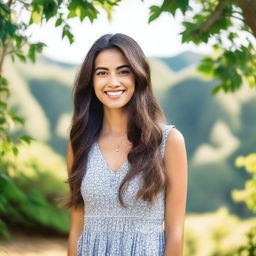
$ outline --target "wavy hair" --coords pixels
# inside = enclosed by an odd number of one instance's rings
[[[101,51],[113,48],[120,50],[123,53],[130,65],[131,69],[135,76],[135,90],[132,97],[126,106],[128,113],[127,133],[128,139],[132,145],[127,157],[131,167],[129,171],[122,181],[119,188],[118,195],[120,203],[123,207],[126,207],[123,200],[123,194],[129,183],[138,173],[142,173],[143,181],[141,187],[136,195],[136,199],[142,199],[151,203],[155,201],[157,194],[165,189],[167,180],[163,167],[163,162],[160,155],[159,148],[162,138],[162,130],[159,122],[166,123],[166,118],[159,104],[153,95],[151,83],[150,70],[147,60],[142,50],[136,41],[125,34],[118,33],[116,34],[106,34],[101,37],[92,45],[85,58],[75,79],[73,90],[73,114],[70,132],[70,141],[74,156],[70,174],[68,181],[70,188],[70,197],[66,205],[67,207],[78,206],[84,204],[81,194],[81,185],[82,179],[86,172],[87,161],[89,151],[93,143],[97,141],[102,128],[103,116],[103,108],[102,104],[96,97],[93,86],[93,76],[95,59]]]

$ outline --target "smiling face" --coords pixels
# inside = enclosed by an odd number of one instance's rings
[[[95,60],[94,72],[93,79],[93,85],[95,93],[99,101],[107,108],[121,108],[125,107],[130,100],[134,92],[135,88],[135,77],[130,67],[129,63],[125,57],[122,52],[117,49],[111,48],[113,49],[104,50],[99,53]]]

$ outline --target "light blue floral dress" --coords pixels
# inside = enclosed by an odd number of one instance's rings
[[[164,256],[165,240],[163,221],[164,220],[165,200],[165,192],[158,193],[158,201],[156,205],[150,205],[150,203],[142,200],[136,200],[135,196],[139,188],[142,180],[142,176],[138,174],[129,184],[128,188],[125,190],[123,199],[128,208],[123,208],[120,204],[118,198],[118,190],[120,183],[131,167],[127,159],[117,171],[110,169],[101,152],[97,141],[91,147],[88,157],[87,170],[83,178],[81,185],[81,192],[85,205],[84,228],[77,244],[78,256]],[[163,124],[163,138],[160,147],[160,152],[163,157],[168,132],[175,126]]]

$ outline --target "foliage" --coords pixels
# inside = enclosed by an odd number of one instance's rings
[[[255,222],[255,217],[250,219],[244,220],[239,219],[237,216],[230,214],[226,207],[221,207],[215,212],[208,213],[204,214],[190,214],[186,217],[185,234],[184,238],[185,243],[184,250],[184,256],[236,256],[249,255],[247,254],[241,254],[237,255],[236,253],[239,247],[238,242],[239,240],[243,244],[245,234]],[[255,244],[255,240],[251,240]],[[254,254],[249,254],[251,256]]]
[[[0,156],[3,157],[6,153],[11,151],[14,155],[18,155],[18,149],[17,145],[24,142],[29,143],[30,143],[33,138],[29,136],[24,135],[17,138],[12,138],[11,135],[12,128],[13,128],[15,124],[24,124],[24,120],[18,116],[16,112],[9,108],[9,107],[6,101],[10,94],[9,90],[7,86],[7,81],[4,77],[0,76],[0,92],[2,96],[0,99],[0,152]]]
[[[251,230],[247,231],[246,236],[247,241],[242,245],[234,247],[227,252],[224,253],[216,252],[210,256],[255,256],[256,254],[256,226],[253,227],[249,229]]]
[[[251,228],[247,234],[247,244],[245,245],[240,246],[235,255],[233,256],[255,256],[256,254],[256,226],[252,228]]]
[[[211,43],[216,52],[214,56],[205,58],[199,67],[199,70],[206,74],[217,78],[221,81],[212,91],[214,94],[221,90],[225,92],[233,92],[240,88],[244,80],[250,87],[254,88],[256,84],[255,42],[256,29],[253,22],[254,18],[248,14],[248,9],[252,9],[256,11],[256,6],[253,0],[244,1],[238,0],[239,1],[230,0],[226,1],[210,0],[206,1],[172,0],[163,0],[160,6],[154,5],[150,6],[150,11],[149,22],[156,20],[162,13],[166,12],[175,17],[178,13],[182,14],[184,19],[183,24],[184,29],[181,34],[183,43],[192,42],[196,44],[207,43]],[[29,59],[34,62],[36,58],[36,53],[41,52],[45,44],[41,42],[33,43],[29,43],[29,38],[24,32],[33,24],[47,22],[54,18],[56,27],[62,27],[62,38],[67,38],[71,45],[75,39],[68,21],[74,18],[79,18],[82,23],[86,17],[92,22],[98,18],[100,8],[107,12],[109,21],[111,19],[114,8],[122,0],[96,0],[92,1],[80,0],[71,0],[67,1],[59,0],[48,0],[42,1],[34,0],[28,1],[10,0],[5,3],[0,3],[0,45],[3,49],[3,53],[11,55],[13,59],[16,57],[23,61]],[[23,12],[28,13],[30,18],[25,21],[14,17],[19,13],[21,17]],[[240,40],[242,34],[237,31],[243,31],[242,35],[245,40]],[[28,46],[26,52],[24,52],[24,45]],[[5,49],[8,48],[9,52]]]
[[[25,203],[20,205],[26,205],[26,198],[25,196],[21,197],[22,193],[11,178],[7,169],[12,164],[7,162],[6,161],[6,155],[11,154],[17,156],[19,152],[19,146],[23,144],[24,142],[29,144],[33,138],[29,136],[25,135],[20,136],[16,138],[11,137],[11,131],[15,124],[24,124],[24,120],[17,115],[16,112],[11,109],[10,108],[7,103],[7,99],[10,94],[9,90],[7,86],[8,82],[4,77],[0,76],[0,92],[2,96],[0,99],[0,154],[1,158],[0,167],[0,191],[1,195],[0,200],[0,236],[7,238],[10,236],[8,230],[7,225],[3,219],[6,216],[10,216],[18,218],[20,213],[16,211],[15,205],[17,201],[11,199],[16,196],[18,200],[24,200],[19,203]]]
[[[234,190],[232,191],[232,195],[233,199],[237,202],[245,202],[247,206],[252,212],[256,213],[256,153],[252,153],[247,156],[243,157],[244,156],[240,156],[236,158],[235,165],[238,167],[244,167],[246,171],[252,175],[252,178],[245,182],[245,188],[242,190]]]
[[[185,249],[185,256],[196,256],[199,249],[198,247],[198,243],[199,243],[197,239],[197,235],[196,237],[195,234],[191,231],[193,230],[188,230],[186,231],[185,246],[186,244]]]
[[[256,30],[252,15],[248,16],[248,9],[253,9],[256,13],[256,5],[254,1],[235,1],[231,0],[225,1],[210,0],[206,1],[200,0],[195,3],[195,1],[181,0],[174,0],[170,1],[164,0],[161,6],[150,6],[151,14],[148,21],[151,22],[159,17],[161,13],[166,12],[175,17],[178,11],[183,14],[184,21],[183,22],[182,42],[187,43],[192,42],[196,44],[211,43],[215,52],[214,55],[204,58],[199,66],[198,70],[208,76],[216,78],[220,81],[218,85],[213,88],[212,94],[216,94],[218,91],[233,92],[240,88],[245,81],[251,88],[255,88],[256,84],[256,75],[255,40]],[[241,41],[241,34],[245,38]]]
[[[210,57],[205,57],[202,61],[198,68],[198,70],[202,72],[206,75],[217,78],[221,81],[211,92],[216,93],[220,90],[224,90],[224,92],[233,92],[240,88],[243,81],[242,78],[244,78],[252,89],[255,87],[255,77],[256,67],[255,50],[251,42],[249,42],[247,47],[242,45],[238,49],[232,50],[229,49],[225,50],[221,49],[217,44],[213,47],[216,53],[216,56]],[[240,75],[243,74],[243,77]]]
[[[232,195],[233,199],[237,202],[245,202],[247,206],[252,212],[256,213],[256,152],[244,157],[242,156],[237,157],[235,161],[235,165],[238,167],[244,167],[246,171],[252,175],[251,179],[248,179],[245,184],[245,188],[242,190],[234,190],[232,191]],[[252,256],[256,255],[256,226],[255,226],[251,228],[247,234],[247,242],[246,244],[239,247],[232,255],[237,256]]]
[[[0,201],[0,219],[1,231],[0,236],[7,238],[11,237],[7,227],[16,225],[32,229],[43,229],[47,228],[59,233],[67,233],[69,226],[68,212],[63,210],[58,203],[58,200],[65,194],[67,189],[63,181],[64,177],[61,173],[65,165],[53,152],[38,143],[32,143],[30,147],[19,146],[20,154],[14,158],[11,154],[8,154],[4,161],[1,162],[0,189],[1,196]],[[48,159],[47,163],[44,163],[43,159]],[[42,159],[42,154],[45,157]]]
[[[41,52],[45,44],[41,42],[33,43],[29,42],[30,37],[25,34],[31,25],[46,22],[53,18],[56,18],[55,27],[61,26],[62,30],[62,38],[67,38],[71,45],[74,41],[74,35],[72,34],[68,20],[78,17],[81,22],[87,17],[91,22],[98,17],[99,12],[97,8],[101,8],[107,12],[109,20],[111,19],[111,15],[114,6],[116,6],[120,0],[97,0],[93,1],[75,0],[64,1],[60,0],[48,0],[14,1],[10,0],[6,3],[1,3],[0,6],[0,46],[9,51],[4,54],[10,54],[14,60],[16,56],[22,61],[29,59],[35,63],[37,53]],[[29,19],[25,20],[20,18],[24,12],[29,15]],[[24,46],[27,46],[25,53]],[[20,17],[17,17],[18,13]]]

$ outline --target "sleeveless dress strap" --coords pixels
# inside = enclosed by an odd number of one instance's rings
[[[175,125],[164,125],[163,130],[163,134],[162,141],[160,145],[160,151],[162,158],[164,155],[165,149],[167,138],[167,137],[169,133],[172,128],[175,128]]]

